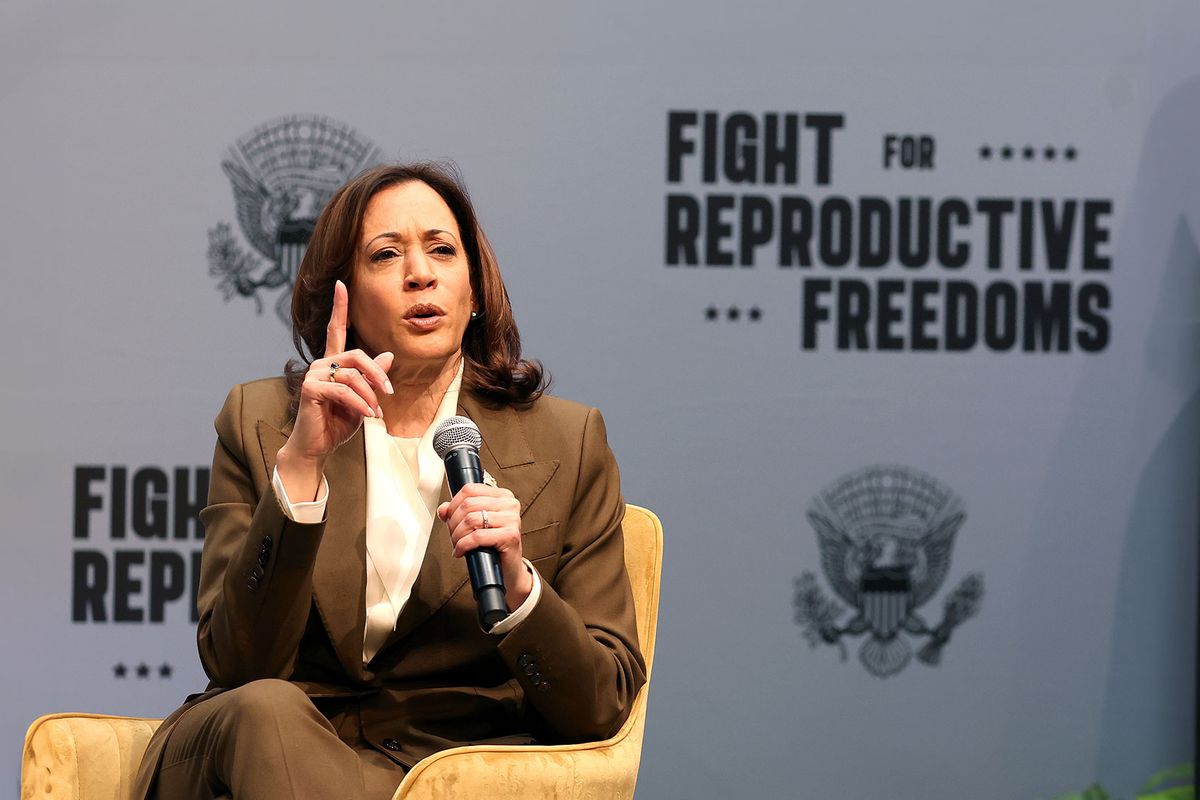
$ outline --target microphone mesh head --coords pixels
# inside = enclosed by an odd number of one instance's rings
[[[454,416],[443,421],[435,430],[432,443],[438,457],[444,459],[447,453],[455,449],[466,446],[478,451],[482,445],[482,436],[476,424],[470,419],[460,416]]]

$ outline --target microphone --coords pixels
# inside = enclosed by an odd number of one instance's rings
[[[467,483],[483,483],[483,471],[479,458],[479,450],[482,445],[482,436],[474,422],[466,417],[454,416],[443,421],[435,430],[432,443],[436,453],[444,462],[448,484],[452,495],[456,495]],[[497,551],[493,548],[477,548],[466,554],[467,567],[474,596],[477,602],[480,625],[485,632],[508,616],[504,586]]]

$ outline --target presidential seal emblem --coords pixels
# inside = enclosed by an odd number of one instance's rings
[[[257,313],[262,313],[263,303],[258,292],[284,289],[275,304],[275,311],[285,324],[290,325],[291,288],[317,217],[337,188],[364,169],[380,161],[382,154],[369,140],[342,123],[317,115],[292,115],[263,123],[240,138],[227,151],[220,165],[232,184],[238,226],[251,251],[243,250],[228,222],[220,222],[208,232],[209,273],[218,279],[218,287],[227,301],[235,295],[254,299]]]
[[[806,514],[817,536],[823,573],[836,594],[854,613],[841,623],[845,608],[825,594],[813,572],[807,571],[794,581],[795,619],[811,646],[836,645],[846,659],[844,637],[866,637],[859,650],[859,659],[868,672],[882,679],[903,671],[913,657],[910,639],[925,640],[916,657],[930,667],[941,663],[942,651],[956,628],[979,611],[983,593],[982,575],[969,573],[944,599],[942,619],[932,628],[918,611],[939,591],[949,572],[955,536],[966,519],[963,503],[955,493],[930,476],[904,466],[871,466],[844,476],[819,493],[811,502]]]

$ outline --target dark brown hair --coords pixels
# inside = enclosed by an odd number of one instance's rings
[[[415,181],[424,182],[446,202],[458,224],[469,267],[470,281],[478,316],[468,324],[461,344],[465,360],[462,388],[471,390],[493,405],[527,406],[543,394],[549,383],[540,362],[522,359],[519,334],[494,252],[480,226],[466,190],[456,169],[450,164],[423,162],[377,166],[361,173],[337,191],[318,217],[295,281],[292,298],[293,341],[303,362],[290,361],[286,368],[294,412],[305,373],[312,360],[324,355],[328,322],[331,314],[335,281],[340,280],[352,287],[353,267],[365,213],[371,197],[389,186]],[[347,349],[359,347],[352,329],[347,330]]]

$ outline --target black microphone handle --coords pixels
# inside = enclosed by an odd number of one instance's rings
[[[508,616],[505,592],[498,554],[494,548],[485,547],[472,550],[466,554],[467,569],[478,609],[480,624],[484,631],[489,631],[496,624]],[[456,495],[466,483],[483,483],[483,472],[477,451],[469,447],[460,447],[446,453],[444,460],[448,484],[452,495]]]

